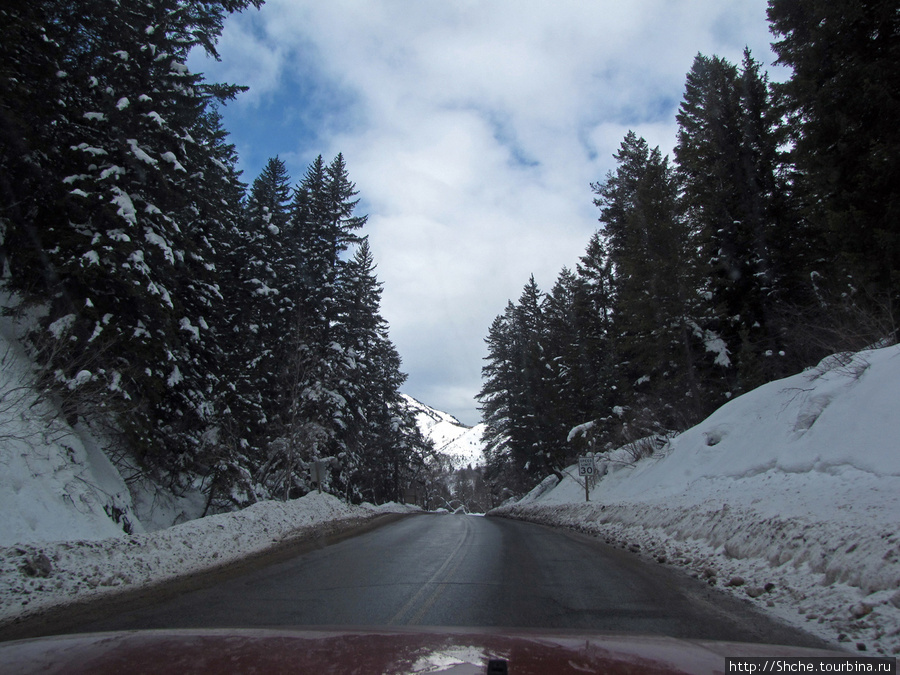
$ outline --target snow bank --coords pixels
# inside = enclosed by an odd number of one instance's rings
[[[296,538],[314,536],[327,529],[347,525],[388,512],[408,512],[416,508],[398,504],[351,506],[330,495],[313,493],[289,502],[261,502],[238,512],[208,516],[156,532],[98,541],[68,541],[40,544],[36,543],[0,548],[0,622],[51,607],[101,595],[147,586],[221,566]]]
[[[900,654],[900,423],[897,406],[900,396],[900,346],[826,358],[816,369],[763,386],[726,404],[702,423],[675,438],[658,454],[634,464],[625,463],[626,451],[613,452],[606,465],[608,472],[592,490],[590,504],[584,504],[584,488],[572,466],[560,485],[542,484],[524,499],[491,513],[581,529],[687,569],[697,576],[726,587],[790,621],[824,637],[884,653]]]
[[[411,511],[417,508],[395,504],[351,506],[328,494],[312,494],[290,502],[263,502],[237,512],[197,518],[205,505],[199,492],[177,496],[147,482],[128,487],[88,430],[79,425],[70,427],[54,405],[38,398],[32,385],[35,371],[16,339],[19,328],[10,318],[0,317],[0,513],[0,622],[51,607],[95,596],[155,584],[232,562],[290,540],[350,524],[385,513]],[[50,327],[62,335],[71,325],[62,319]],[[0,306],[7,306],[10,300],[0,294]]]
[[[7,317],[0,317],[0,513],[0,546],[64,540],[97,540],[160,529],[200,516],[205,508],[205,497],[198,490],[176,495],[147,480],[126,484],[89,429],[80,424],[69,426],[53,402],[39,399],[33,384],[35,373],[33,366],[16,339],[16,326]],[[49,330],[60,336],[72,326],[67,317],[51,324]],[[90,379],[90,373],[82,371],[84,380]]]
[[[143,530],[134,514],[129,492],[121,477],[89,434],[79,426],[73,428],[66,424],[59,413],[48,401],[39,400],[32,386],[34,375],[31,363],[15,340],[15,327],[8,318],[0,319],[0,513],[0,546],[14,543],[67,539],[98,539],[125,535],[125,529],[138,532]],[[67,331],[66,323],[61,320],[51,326],[51,330]]]

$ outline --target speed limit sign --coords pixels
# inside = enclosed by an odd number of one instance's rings
[[[581,457],[578,458],[579,474],[581,476],[593,476],[595,471],[594,459],[592,455],[591,456]]]

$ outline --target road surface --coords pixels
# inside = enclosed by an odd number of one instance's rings
[[[681,638],[758,642],[823,647],[824,643],[806,634],[774,622],[754,608],[682,573],[577,533],[508,519],[457,515],[424,514],[402,518],[388,524],[272,564],[266,561],[231,578],[209,577],[192,582],[215,585],[191,589],[179,586],[148,594],[123,609],[121,605],[70,616],[67,625],[57,625],[52,632],[75,632],[132,629],[201,627],[346,626],[452,626],[569,629],[661,634]]]

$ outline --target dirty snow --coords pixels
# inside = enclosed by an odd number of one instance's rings
[[[497,514],[581,529],[667,564],[678,566],[846,649],[900,655],[900,455],[900,346],[892,347],[830,357],[814,369],[783,380],[772,382],[727,403],[702,423],[676,437],[652,457],[630,464],[627,446],[599,459],[599,472],[588,503],[574,465],[560,483],[552,476],[519,502],[493,511]]]

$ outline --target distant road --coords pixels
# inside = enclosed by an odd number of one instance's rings
[[[169,589],[163,601],[145,595],[126,608],[109,606],[104,617],[96,609],[70,618],[67,626],[55,626],[54,633],[130,629],[193,627],[350,626],[444,626],[576,629],[663,634],[679,638],[730,640],[811,646],[825,644],[801,632],[775,623],[746,603],[728,596],[688,576],[580,534],[512,520],[459,515],[425,514],[407,517],[318,549],[309,549],[292,558],[230,575],[201,578],[200,582],[214,585],[192,590],[181,587]]]

